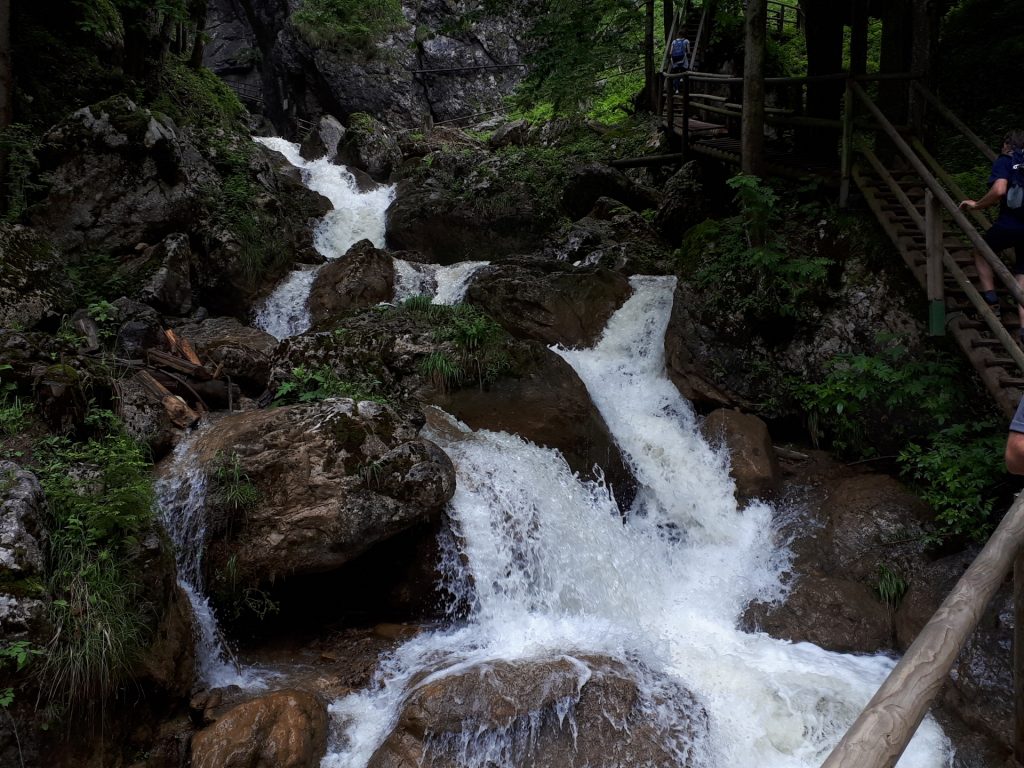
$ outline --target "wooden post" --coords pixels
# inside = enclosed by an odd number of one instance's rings
[[[841,152],[841,177],[839,203],[840,207],[848,206],[852,160],[854,117],[854,102],[853,95],[848,82],[844,95],[843,126]]]
[[[675,117],[675,89],[678,81],[666,78],[663,79],[664,84],[666,103],[665,115],[666,119],[666,127],[670,139],[674,137],[675,131],[674,121]]]
[[[925,189],[926,280],[929,309],[929,333],[933,336],[942,336],[945,332],[945,305],[943,271],[943,228],[940,205],[931,189]]]
[[[852,0],[851,16],[850,69],[851,74],[866,74],[868,50],[868,13],[867,0]]]
[[[765,101],[764,72],[767,14],[767,0],[747,0],[745,23],[744,78],[741,132],[741,167],[744,174],[761,175],[763,160]]]
[[[689,73],[684,73],[682,79],[682,152],[684,157],[687,155],[690,141],[689,132],[690,106],[690,82]]]
[[[1019,765],[1024,759],[1024,549],[1018,551],[1014,564],[1014,625],[1013,648],[1013,676],[1015,715],[1014,744],[1014,758]]]

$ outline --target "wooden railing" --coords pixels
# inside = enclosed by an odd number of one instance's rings
[[[946,679],[963,646],[980,621],[981,616],[1012,567],[1014,571],[1014,698],[1016,707],[1014,749],[1017,760],[1024,758],[1024,533],[1024,494],[1012,505],[993,535],[824,763],[821,768],[891,768],[902,755]],[[1000,258],[984,242],[971,221],[960,210],[928,166],[936,163],[925,161],[901,135],[856,81],[848,81],[844,137],[844,155],[850,150],[846,145],[852,141],[853,105],[856,98],[926,185],[925,212],[921,214],[872,150],[861,150],[875,171],[891,189],[925,235],[927,255],[927,284],[930,300],[942,300],[943,269],[948,270],[1018,366],[1024,372],[1024,355],[953,259],[942,241],[942,215],[956,224],[983,255],[1018,303],[1024,303],[1024,294]]]
[[[795,3],[784,2],[783,0],[767,0],[767,25],[769,30],[781,36],[788,31],[795,32],[802,30],[805,25],[802,9]]]

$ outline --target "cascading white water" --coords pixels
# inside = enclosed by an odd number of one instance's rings
[[[491,263],[486,261],[470,261],[457,263],[449,266],[414,263],[395,258],[395,273],[394,302],[400,302],[416,295],[430,295],[434,304],[452,305],[462,301],[472,277],[482,268]]]
[[[575,478],[559,454],[503,433],[435,431],[429,434],[454,459],[459,485],[449,508],[463,545],[447,565],[466,571],[464,582],[473,584],[471,620],[461,627],[423,634],[399,648],[379,669],[379,686],[338,700],[330,709],[340,732],[323,763],[324,768],[364,767],[392,726],[413,677],[430,669],[429,681],[478,661],[538,658],[560,653],[605,653],[621,659],[641,659],[644,667],[683,684],[699,696],[710,715],[711,734],[696,765],[783,768],[818,766],[894,664],[887,656],[842,656],[805,643],[793,644],[736,629],[740,610],[753,598],[780,595],[779,578],[788,556],[773,543],[772,508],[758,502],[738,511],[726,460],[701,438],[693,411],[665,377],[662,344],[675,286],[673,278],[633,278],[634,296],[616,313],[595,349],[560,353],[578,371],[642,486],[625,525],[605,487]],[[949,745],[935,722],[926,719],[899,764],[903,768],[935,768],[949,764]],[[513,765],[503,760],[487,763],[496,754],[492,740],[478,753],[463,751],[468,766]]]
[[[202,558],[205,546],[206,528],[205,506],[207,493],[207,478],[194,449],[196,440],[203,431],[203,425],[176,446],[165,475],[155,483],[158,511],[164,527],[172,541],[180,585],[189,598],[196,625],[196,654],[198,678],[211,688],[234,685],[249,689],[265,687],[262,677],[253,670],[240,668],[223,642],[214,613],[203,591]]]
[[[294,166],[300,169],[304,184],[310,189],[326,196],[334,208],[323,217],[314,234],[314,245],[317,251],[328,259],[335,259],[344,255],[352,245],[363,239],[368,239],[378,248],[385,246],[385,212],[395,196],[394,185],[383,185],[365,192],[361,191],[353,174],[343,166],[334,164],[328,157],[306,162],[301,156],[298,145],[276,137],[260,138],[254,140],[280,153]],[[312,266],[292,271],[256,312],[256,325],[280,340],[301,333],[309,328],[310,322],[307,299],[318,269]]]

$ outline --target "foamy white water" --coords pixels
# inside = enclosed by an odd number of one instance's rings
[[[702,439],[692,410],[665,377],[662,347],[674,290],[673,278],[633,278],[634,294],[615,315],[595,349],[560,353],[581,376],[642,487],[625,524],[605,487],[576,478],[558,453],[502,433],[438,430],[428,434],[453,458],[459,481],[450,509],[463,548],[448,558],[455,584],[475,585],[464,597],[472,606],[470,621],[461,627],[421,635],[398,649],[379,669],[379,686],[338,700],[330,708],[339,732],[322,764],[326,768],[364,767],[393,726],[414,675],[430,672],[420,684],[485,661],[543,658],[561,654],[606,653],[634,666],[644,694],[651,694],[661,678],[679,682],[698,696],[710,715],[710,739],[698,745],[696,766],[753,768],[816,768],[873,694],[895,662],[884,656],[849,656],[736,630],[742,608],[753,598],[780,595],[779,577],[789,558],[773,541],[773,510],[763,503],[737,509],[726,460]],[[899,764],[903,768],[936,768],[950,764],[949,743],[930,718],[922,726]],[[509,734],[481,734],[460,753],[468,768],[521,765],[496,746]],[[664,710],[653,714],[667,723],[679,714]]]
[[[214,612],[203,590],[202,556],[205,548],[206,530],[205,505],[207,493],[207,478],[194,449],[196,440],[203,431],[205,424],[177,445],[165,475],[155,483],[159,516],[173,544],[180,586],[189,598],[195,620],[197,675],[209,688],[236,685],[250,690],[266,687],[262,677],[254,668],[242,668],[229,650],[220,632]]]
[[[394,198],[394,185],[383,185],[366,192],[360,191],[354,175],[344,166],[336,165],[327,157],[308,162],[301,157],[298,145],[276,137],[255,137],[256,141],[284,155],[293,166],[300,169],[303,182],[308,188],[327,197],[333,207],[319,223],[314,233],[314,245],[317,251],[328,259],[335,259],[344,255],[353,244],[367,238],[378,248],[383,248],[385,241],[385,212]],[[307,301],[318,267],[304,267],[289,274],[256,312],[256,325],[279,339],[302,333],[309,328],[310,320]]]
[[[486,261],[467,261],[448,266],[414,263],[395,258],[395,276],[394,301],[399,302],[417,295],[428,295],[432,297],[432,303],[450,305],[461,302],[474,275],[482,268],[490,264]]]

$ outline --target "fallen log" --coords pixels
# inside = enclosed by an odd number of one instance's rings
[[[188,428],[197,423],[200,417],[198,413],[188,406],[184,400],[167,389],[163,384],[147,371],[142,370],[137,372],[135,377],[149,393],[159,400],[172,423],[179,428]]]
[[[158,350],[147,350],[147,357],[151,365],[158,368],[166,368],[186,375],[201,381],[211,380],[212,376],[206,368],[192,362]]]

